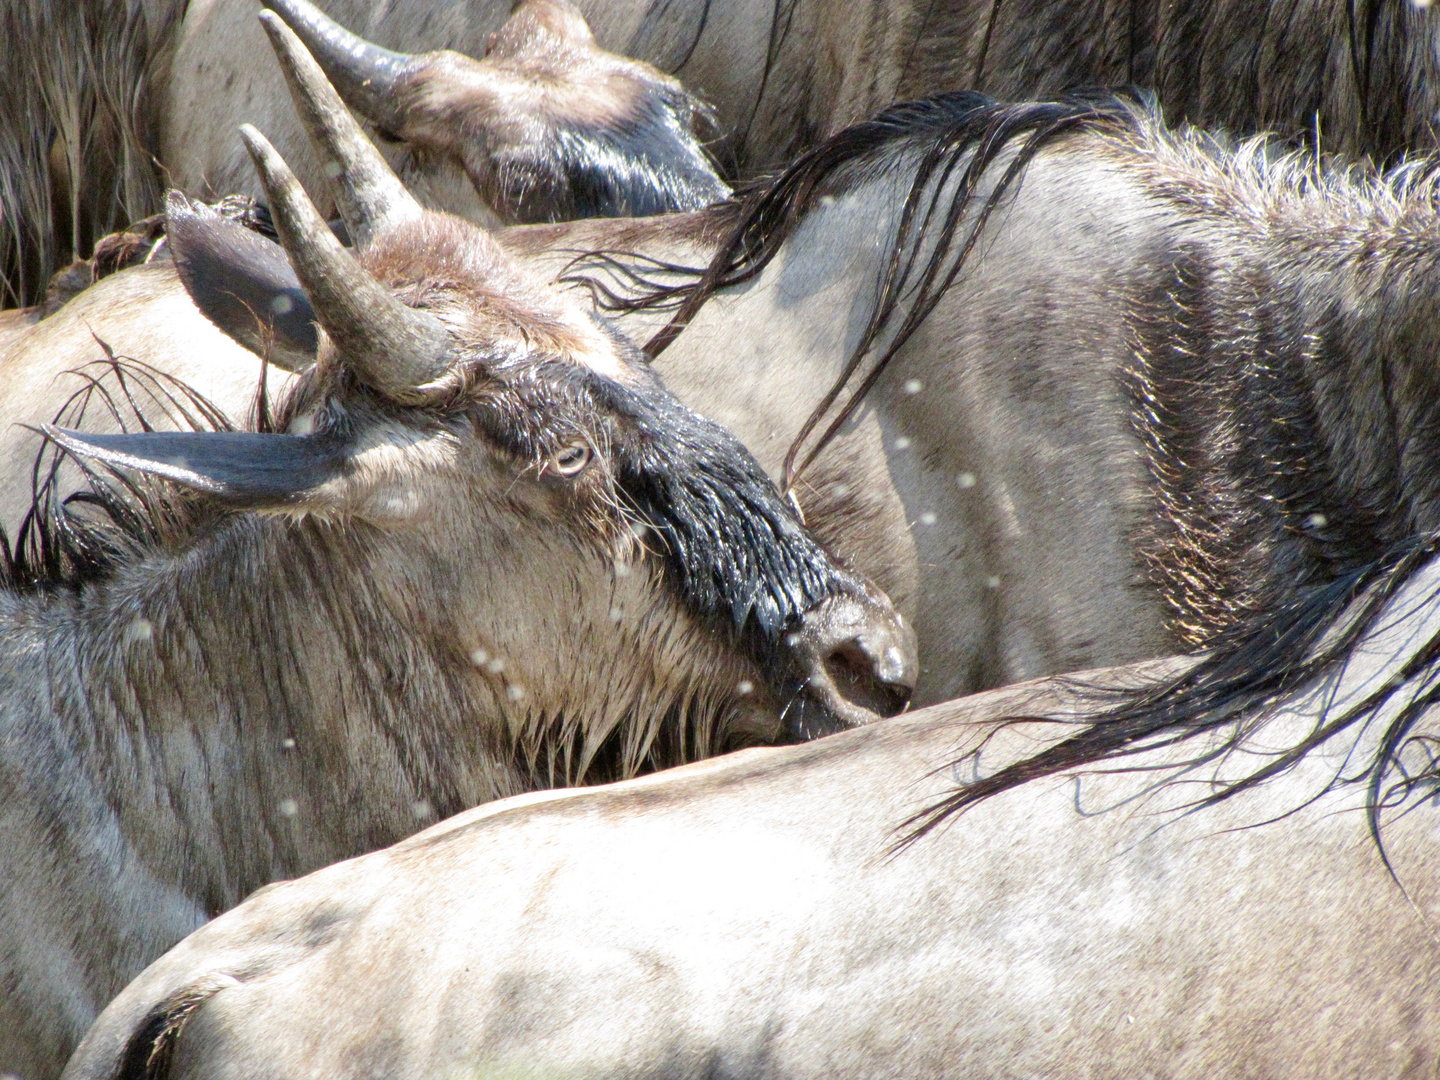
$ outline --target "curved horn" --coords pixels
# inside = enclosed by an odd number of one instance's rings
[[[281,241],[318,320],[340,351],[345,363],[361,382],[394,399],[408,401],[424,397],[415,391],[441,377],[448,369],[449,335],[440,321],[429,313],[406,306],[366,272],[334,236],[283,159],[257,129],[245,124],[239,131],[260,176]]]
[[[400,181],[345,106],[306,47],[273,11],[262,11],[259,17],[272,43],[298,111],[313,141],[332,164],[326,172],[339,172],[332,178],[338,209],[357,247],[363,251],[381,231],[422,214],[421,207]]]
[[[267,5],[275,10],[306,45],[343,98],[377,125],[396,131],[404,123],[404,115],[396,103],[395,92],[399,81],[420,63],[416,57],[383,49],[360,38],[335,22],[307,0],[268,0]]]

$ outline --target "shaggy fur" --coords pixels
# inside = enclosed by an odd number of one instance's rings
[[[0,82],[0,304],[21,306],[39,301],[53,272],[73,259],[89,257],[96,240],[158,210],[162,187],[154,162],[157,146],[152,100],[153,80],[185,9],[185,0],[76,0],[60,4],[42,0],[17,0],[0,10],[0,51],[10,64]]]
[[[376,370],[355,362],[323,335],[316,361],[273,412],[261,401],[257,434],[182,430],[222,425],[199,397],[112,356],[109,397],[98,380],[72,404],[126,411],[149,398],[186,412],[158,434],[51,433],[74,455],[125,470],[60,508],[42,461],[31,521],[8,556],[0,604],[0,905],[8,914],[0,938],[0,1070],[51,1076],[104,1000],[196,925],[260,886],[395,841],[427,823],[490,799],[556,785],[609,781],[751,743],[804,737],[832,699],[818,697],[830,648],[844,648],[826,613],[859,606],[899,636],[876,645],[887,653],[904,646],[898,620],[869,585],[832,562],[792,519],[769,479],[732,436],[675,403],[638,357],[553,291],[531,280],[471,224],[418,210],[370,241],[357,268],[446,327],[445,373],[406,404],[364,380]],[[183,1001],[160,1019],[159,1046],[190,1011]],[[318,308],[324,327],[341,317]],[[154,475],[190,485],[178,492]]]

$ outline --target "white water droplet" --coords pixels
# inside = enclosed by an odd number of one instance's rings
[[[282,739],[281,746],[282,750],[293,750],[296,745],[295,739],[291,738]]]
[[[135,643],[148,642],[152,640],[154,632],[153,625],[149,620],[142,617],[136,617],[129,625],[126,630],[126,639],[130,642]]]
[[[281,293],[274,296],[270,302],[271,311],[276,315],[282,316],[292,311],[294,307],[294,301],[288,294]]]
[[[1312,513],[1307,519],[1307,524],[1310,528],[1317,529],[1323,528],[1328,522],[1328,518],[1323,513]]]
[[[421,799],[414,801],[410,804],[410,810],[413,816],[418,819],[428,818],[435,813],[431,804],[428,800]]]
[[[504,670],[505,664],[503,658],[497,656],[489,659],[484,666],[484,670],[490,674],[499,674]]]
[[[491,658],[487,650],[483,648],[476,648],[469,653],[470,661],[477,667],[484,667]]]
[[[835,483],[830,486],[830,494],[837,498],[845,498],[849,493],[850,489],[848,485],[844,483]]]
[[[903,451],[909,448],[911,444],[909,437],[901,436],[894,440],[893,446],[897,450]]]
[[[327,177],[331,179],[335,179],[339,177],[343,171],[342,167],[337,161],[329,160],[324,165],[322,170]]]
[[[987,578],[985,583],[988,588],[993,589],[998,589],[1001,584],[1001,579],[997,576],[992,575]]]
[[[507,696],[510,701],[514,702],[518,702],[522,700],[526,697],[526,691],[524,687],[517,683],[510,683],[507,688]]]
[[[976,476],[972,473],[968,472],[961,472],[957,477],[957,484],[962,489],[969,489],[976,486],[977,480]]]
[[[277,808],[281,815],[288,818],[292,818],[298,815],[299,809],[297,801],[292,798],[285,798],[280,801]]]
[[[741,680],[737,685],[736,690],[742,696],[751,694],[754,689],[753,683],[748,680]]]
[[[919,393],[924,389],[924,385],[919,379],[908,379],[903,385],[903,390],[906,395],[914,395]]]
[[[612,622],[617,624],[623,621],[624,615],[624,611],[622,607],[617,605],[610,608],[609,613],[609,617]]]
[[[786,644],[790,647],[797,647],[801,642],[801,635],[793,633],[786,636]]]
[[[630,572],[630,568],[626,563],[617,561],[614,565],[614,575],[618,578],[624,578],[629,576]]]
[[[920,523],[927,526],[934,525],[937,520],[937,516],[932,512],[927,511],[921,514],[919,518]]]

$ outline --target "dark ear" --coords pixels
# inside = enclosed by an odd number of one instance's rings
[[[167,239],[182,283],[201,312],[221,330],[248,350],[264,356],[268,346],[270,362],[289,370],[299,370],[313,362],[317,343],[314,313],[281,247],[224,217],[204,204],[193,204],[177,191],[167,198],[166,217]]]
[[[119,468],[131,469],[171,480],[214,496],[233,506],[256,509],[301,508],[311,503],[315,489],[348,471],[345,444],[333,437],[231,432],[159,432],[101,435],[83,433],[45,425],[45,434],[69,453]]]

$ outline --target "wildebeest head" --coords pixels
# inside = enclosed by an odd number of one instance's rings
[[[433,205],[484,222],[526,223],[610,216],[637,216],[702,208],[729,196],[696,138],[695,127],[707,112],[677,81],[648,65],[600,50],[581,14],[565,0],[527,0],[492,38],[486,57],[478,61],[450,50],[413,55],[389,52],[350,34],[306,0],[277,0],[272,6],[307,45],[346,102],[374,125],[383,138],[405,144],[395,165],[406,182]],[[461,169],[474,190],[467,193]]]
[[[565,775],[578,779],[623,720],[649,707],[680,714],[684,728],[658,760],[683,760],[737,742],[805,737],[901,709],[915,676],[913,635],[874,587],[834,564],[794,519],[757,463],[731,434],[680,405],[630,346],[554,289],[532,280],[480,228],[421,208],[369,143],[298,42],[272,15],[267,26],[290,51],[307,122],[337,166],[336,197],[358,254],[343,249],[275,150],[254,128],[241,131],[265,186],[282,243],[322,332],[316,361],[278,412],[283,434],[176,433],[110,436],[54,435],[74,452],[172,479],[236,507],[353,522],[402,538],[428,574],[443,581],[445,611],[413,611],[413,621],[474,670],[469,677],[503,686],[507,724],[554,767],[553,733],[564,727]],[[611,775],[628,773],[652,752],[659,725],[624,735]],[[174,194],[171,220],[200,213]],[[224,244],[227,231],[175,231]]]

